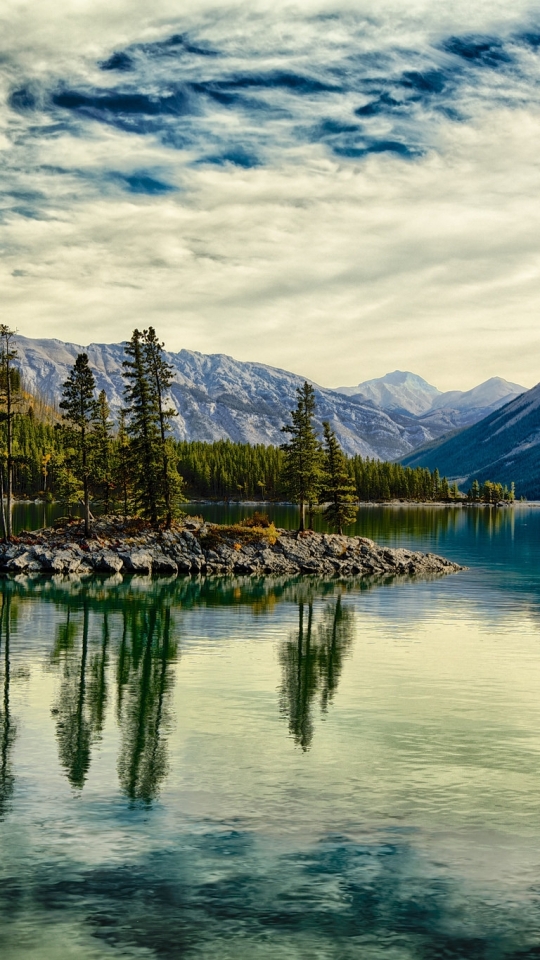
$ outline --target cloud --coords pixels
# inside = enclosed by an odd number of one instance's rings
[[[415,369],[442,388],[467,387],[496,373],[519,382],[535,382],[536,322],[540,297],[536,244],[538,213],[530,200],[537,192],[540,85],[539,33],[528,4],[447,5],[437,3],[308,5],[301,9],[189,4],[181,18],[167,1],[154,7],[95,4],[84,10],[69,3],[61,15],[45,0],[24,36],[20,32],[21,8],[8,2],[4,14],[5,55],[0,70],[4,102],[0,111],[2,283],[10,321],[25,334],[112,341],[127,337],[135,323],[152,322],[172,350],[186,347],[271,363],[300,372],[323,384],[357,382],[397,366]]]

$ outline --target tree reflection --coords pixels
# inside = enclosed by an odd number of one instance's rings
[[[163,736],[163,728],[167,720],[167,703],[173,681],[172,663],[176,655],[176,646],[171,637],[171,616],[169,607],[153,603],[144,609],[133,611],[130,621],[124,620],[124,629],[118,664],[118,710],[122,733],[122,741],[118,767],[119,778],[122,788],[129,798],[149,803],[154,799],[167,772],[167,743]]]
[[[335,602],[327,604],[321,622],[314,632],[313,619],[313,603],[301,601],[299,605],[299,623],[297,632],[289,639],[283,643],[280,652],[280,661],[282,668],[282,682],[280,704],[282,712],[289,719],[289,730],[297,744],[307,752],[313,737],[312,709],[316,694],[320,693],[322,711],[326,711],[336,691],[346,655],[352,643],[354,613],[342,605],[341,594]]]
[[[12,771],[11,754],[16,735],[16,728],[11,716],[10,699],[11,664],[10,662],[11,596],[4,591],[2,595],[2,603],[0,611],[0,653],[2,646],[2,640],[4,645],[0,674],[3,674],[2,693],[2,700],[0,706],[0,821],[4,818],[8,810],[14,786],[14,776]]]
[[[92,744],[101,737],[104,720],[107,697],[107,673],[109,638],[109,629],[107,613],[102,616],[102,634],[100,646],[96,652],[91,655],[89,637],[90,611],[88,599],[82,598],[82,638],[80,656],[75,655],[75,642],[81,623],[73,619],[71,607],[67,608],[66,621],[58,626],[51,661],[56,664],[63,662],[63,674],[58,701],[52,712],[57,716],[56,729],[60,760],[71,785],[82,790],[90,768]]]
[[[82,645],[80,659],[71,656],[71,643],[78,627],[71,623],[69,609],[64,630],[58,629],[55,653],[59,656],[65,654],[63,676],[58,703],[53,712],[58,716],[56,728],[60,760],[66,772],[68,780],[72,786],[81,789],[84,785],[90,765],[91,739],[91,725],[86,712],[89,617],[89,604],[83,601],[83,616]],[[66,636],[70,641],[64,643]]]

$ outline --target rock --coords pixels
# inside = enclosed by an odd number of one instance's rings
[[[174,575],[178,573],[178,566],[175,560],[162,553],[154,553],[152,557],[152,572],[165,575]]]
[[[149,551],[141,550],[135,550],[129,553],[123,552],[121,555],[121,562],[127,571],[135,573],[152,573],[152,556]]]
[[[216,574],[261,575],[313,575],[329,577],[419,575],[447,574],[463,568],[437,555],[379,546],[369,539],[326,533],[279,531],[277,540],[246,541],[241,528],[237,531],[198,521],[189,521],[183,528],[161,531],[152,530],[142,522],[126,522],[121,518],[107,517],[94,525],[94,536],[84,539],[82,524],[71,524],[59,531],[47,529],[9,544],[0,544],[0,569],[18,575],[23,571],[81,578],[96,571],[116,575],[122,572],[138,575],[158,574],[166,576]]]
[[[94,558],[93,563],[94,570],[98,572],[115,573],[120,572],[123,567],[123,560],[119,555],[111,550],[104,550]]]
[[[33,558],[31,553],[25,551],[24,553],[13,556],[7,563],[7,569],[16,573],[18,573],[28,568]]]

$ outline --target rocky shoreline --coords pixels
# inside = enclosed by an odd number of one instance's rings
[[[0,544],[0,572],[4,574],[65,575],[87,576],[95,574],[155,574],[167,576],[212,575],[271,575],[310,574],[337,577],[386,575],[404,575],[417,576],[452,573],[464,569],[457,564],[434,554],[382,547],[367,538],[284,530],[252,528],[245,526],[225,527],[190,518],[168,530],[153,531],[144,522],[116,517],[109,517],[94,522],[91,537],[85,538],[81,520],[75,520],[60,526],[22,533],[9,544]]]

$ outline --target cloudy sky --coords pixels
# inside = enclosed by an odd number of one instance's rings
[[[520,0],[357,0],[353,3],[227,3],[120,0],[3,0],[0,15],[0,261],[3,320],[27,336],[55,337],[80,343],[120,341],[136,326],[154,325],[170,350],[186,348],[264,362],[300,373],[326,386],[353,384],[397,368],[415,371],[442,389],[466,389],[495,374],[530,387],[540,379],[540,22],[537,5]]]

